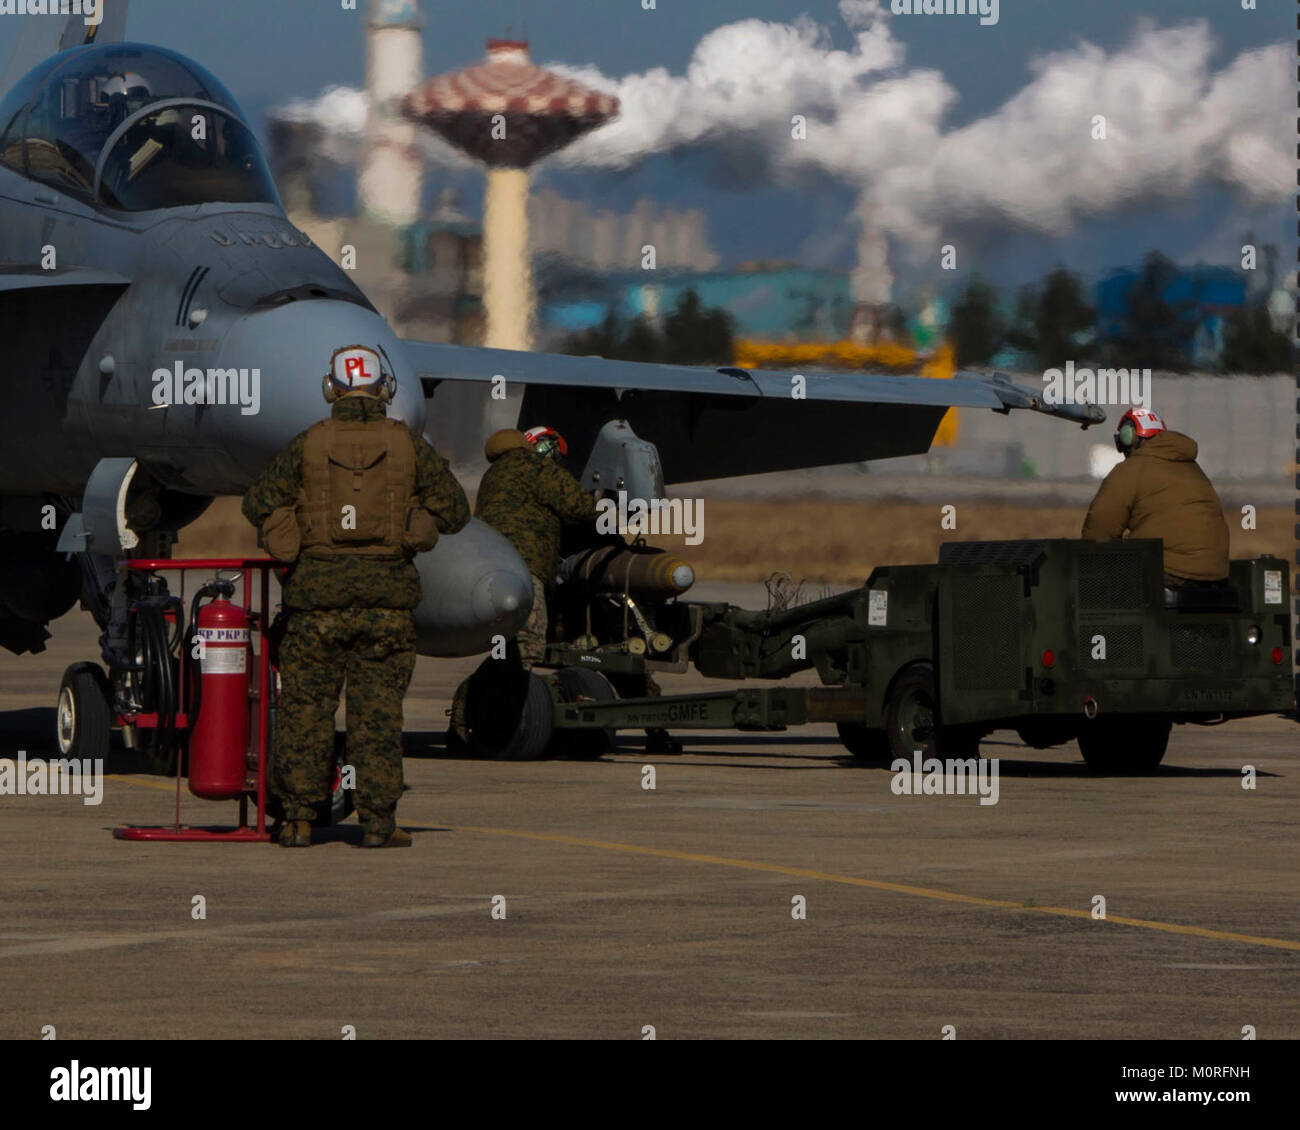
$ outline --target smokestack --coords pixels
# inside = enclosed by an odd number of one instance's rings
[[[855,305],[850,328],[850,340],[860,345],[875,345],[894,338],[888,327],[893,278],[889,263],[889,250],[887,237],[879,224],[875,207],[864,200],[859,206],[860,233],[858,244],[858,259],[851,278],[851,287]]]
[[[858,243],[858,260],[852,276],[853,297],[857,303],[872,306],[880,306],[888,303],[891,298],[893,275],[889,265],[889,250],[887,237],[881,227],[875,207],[865,201],[859,206],[860,233]]]
[[[422,82],[421,22],[416,0],[370,0],[367,48],[368,116],[359,187],[362,212],[394,227],[412,223],[419,218],[422,189],[422,162],[417,149],[416,126],[401,114],[401,100]]]

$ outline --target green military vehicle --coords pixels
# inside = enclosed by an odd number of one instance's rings
[[[1140,540],[1107,543],[1055,540],[947,543],[937,564],[878,567],[863,587],[796,607],[756,612],[720,603],[636,600],[633,594],[587,593],[578,639],[548,648],[549,674],[505,673],[505,664],[484,663],[470,708],[470,727],[480,751],[496,756],[533,757],[553,753],[600,756],[619,727],[778,729],[809,722],[835,722],[846,748],[863,760],[977,754],[980,738],[995,729],[1013,729],[1034,749],[1077,741],[1087,764],[1098,771],[1144,771],[1160,764],[1174,723],[1216,724],[1233,718],[1294,711],[1288,563],[1270,556],[1232,562],[1229,581],[1221,587],[1169,589],[1163,585],[1161,542]],[[620,698],[612,690],[653,670],[685,670],[690,664],[706,676],[724,679],[779,679],[814,668],[824,686],[745,689],[675,696]]]

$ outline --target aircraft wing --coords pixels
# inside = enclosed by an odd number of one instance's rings
[[[524,417],[582,434],[606,419],[625,418],[638,436],[657,445],[666,482],[681,482],[919,454],[928,451],[941,419],[949,407],[985,408],[1005,414],[1014,408],[1048,413],[1088,426],[1106,419],[1100,408],[1081,404],[1048,405],[1038,393],[1015,384],[1002,373],[990,378],[966,372],[947,380],[908,376],[813,372],[801,374],[731,368],[710,369],[410,342],[402,343],[429,396],[442,381],[489,382],[497,377],[526,386]]]
[[[0,93],[6,92],[31,69],[50,56],[66,49],[91,43],[121,42],[124,38],[129,0],[99,0],[97,23],[87,23],[87,19],[97,20],[95,15],[69,14],[60,17],[48,14],[32,15],[22,18],[0,74]],[[6,20],[6,24],[18,24],[19,19]],[[54,0],[56,8],[61,6],[58,0]]]
[[[0,263],[0,291],[32,290],[54,287],[93,286],[108,286],[127,287],[131,281],[128,277],[100,269],[82,267],[48,271],[28,266],[7,266]]]

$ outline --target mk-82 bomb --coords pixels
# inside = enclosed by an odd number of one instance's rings
[[[659,548],[610,544],[584,550],[563,560],[558,568],[561,581],[578,581],[597,591],[612,593],[627,593],[637,600],[666,600],[682,595],[694,584],[695,573],[689,564]]]

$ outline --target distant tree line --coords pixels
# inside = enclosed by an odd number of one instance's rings
[[[679,295],[673,311],[664,318],[662,329],[647,315],[622,320],[611,306],[599,326],[565,337],[559,351],[570,355],[597,355],[608,359],[688,365],[726,366],[733,363],[734,321],[727,312],[719,308],[704,308],[696,291],[689,289]]]
[[[1026,285],[1018,294],[1014,317],[1009,324],[999,315],[997,291],[980,275],[975,275],[952,310],[949,331],[958,366],[985,365],[1006,345],[1028,352],[1044,368],[1062,366],[1067,359],[1118,367],[1140,366],[1179,372],[1192,369],[1192,343],[1203,319],[1196,299],[1171,302],[1165,296],[1178,273],[1178,266],[1160,253],[1150,253],[1129,290],[1118,323],[1102,336],[1097,323],[1098,311],[1088,303],[1081,279],[1063,267],[1058,267],[1037,284]],[[1273,327],[1265,298],[1234,310],[1225,323],[1221,370],[1230,373],[1270,373],[1291,371],[1295,361],[1291,338]]]

